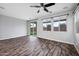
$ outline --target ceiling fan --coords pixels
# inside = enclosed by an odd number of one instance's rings
[[[55,5],[55,3],[51,3],[43,4],[45,3],[40,3],[40,6],[36,5],[35,6],[31,6],[29,7],[41,8],[41,6],[44,10],[45,11],[51,13],[53,13],[46,8],[54,5]],[[40,12],[40,8],[37,12],[38,14]]]

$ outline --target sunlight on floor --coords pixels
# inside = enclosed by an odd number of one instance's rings
[[[35,36],[31,36],[29,37],[31,41],[34,41],[38,38]]]

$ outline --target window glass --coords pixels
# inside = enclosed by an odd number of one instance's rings
[[[58,21],[54,21],[53,26],[54,27],[54,31],[59,31],[59,22]]]
[[[67,30],[66,25],[66,19],[61,20],[55,21],[53,23],[54,31],[66,31]]]
[[[51,31],[51,21],[47,21],[43,22],[43,30],[46,31]]]
[[[60,20],[60,31],[66,31],[66,20]]]
[[[76,27],[76,33],[79,33],[79,8],[76,12],[75,16],[75,20],[76,22],[75,21]]]

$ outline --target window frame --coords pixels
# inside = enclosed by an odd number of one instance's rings
[[[56,22],[60,23],[59,24],[57,32],[59,31],[62,32],[66,32],[67,30],[67,20],[66,19],[63,19],[59,20],[54,20],[53,23],[54,24]],[[65,23],[64,23],[66,26],[65,30],[61,30],[60,25],[61,27],[61,21],[65,21]],[[54,29],[55,28],[54,25],[53,26],[53,31],[57,31],[55,30]]]
[[[52,24],[51,20],[46,20],[42,22],[43,27],[43,31],[47,31],[51,31],[52,29]],[[50,29],[48,29],[48,27],[46,29],[46,30],[44,28],[44,24],[45,24],[49,23],[50,23]],[[47,25],[45,25],[47,26],[49,26]]]

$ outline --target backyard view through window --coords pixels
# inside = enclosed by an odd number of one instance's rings
[[[30,25],[30,35],[32,35],[36,36],[37,34],[37,23],[35,22],[31,22]]]
[[[51,31],[51,21],[45,21],[47,22],[43,22],[43,30],[46,31]]]
[[[66,20],[67,19],[62,19],[64,20],[57,20],[53,22],[54,31],[67,31]]]

